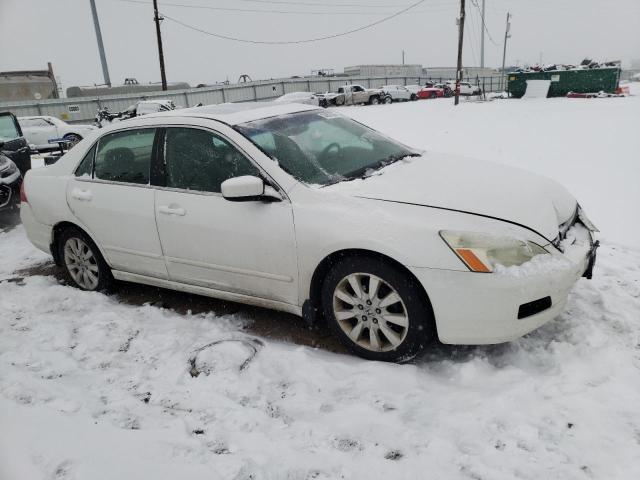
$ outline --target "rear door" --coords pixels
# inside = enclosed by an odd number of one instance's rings
[[[56,127],[46,120],[41,118],[30,118],[32,119],[27,119],[22,122],[23,131],[29,144],[34,144],[40,149],[55,146],[48,143],[49,139],[58,138]]]
[[[71,210],[102,248],[110,265],[117,270],[160,278],[168,278],[155,222],[154,209],[154,191],[150,185],[150,170],[151,160],[158,146],[155,140],[157,129],[145,127],[114,132],[103,136],[88,152],[76,171],[75,175],[68,183],[67,200]]]
[[[292,207],[287,198],[280,202],[247,201],[239,202],[226,200],[221,194],[221,183],[227,179],[244,175],[262,176],[261,170],[234,144],[220,133],[204,128],[175,126],[166,128],[164,160],[165,184],[156,189],[156,220],[169,274],[171,280],[293,304],[298,303],[297,276],[297,259],[295,245]]]
[[[31,161],[30,150],[16,117],[11,112],[0,112],[0,143],[2,143],[1,149],[5,155],[9,157],[17,166],[23,175],[31,168]]]
[[[411,93],[407,88],[402,86],[398,86],[397,89],[397,94],[398,98],[405,100],[406,100],[410,99],[411,95]]]

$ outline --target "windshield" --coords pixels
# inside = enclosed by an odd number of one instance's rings
[[[16,125],[12,116],[8,115],[0,115],[0,141],[4,141],[4,142],[15,139],[21,136],[17,129]]]
[[[236,129],[270,156],[278,161],[281,168],[304,183],[323,185],[365,176],[371,171],[408,156],[418,156],[419,154],[371,129],[348,118],[323,110],[315,110],[285,115],[251,122],[237,126]]]

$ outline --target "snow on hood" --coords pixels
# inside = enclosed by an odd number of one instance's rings
[[[391,165],[364,179],[342,182],[329,187],[355,196],[457,210],[469,213],[493,217],[523,225],[552,240],[557,236],[559,225],[571,217],[576,207],[576,201],[566,189],[550,179],[519,169],[491,162],[432,152],[428,152],[419,157],[408,158]]]

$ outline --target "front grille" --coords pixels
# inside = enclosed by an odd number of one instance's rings
[[[551,307],[552,305],[552,301],[550,295],[537,300],[520,305],[518,312],[518,319],[523,319],[541,312]]]

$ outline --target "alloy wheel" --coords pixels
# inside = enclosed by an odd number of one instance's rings
[[[380,277],[367,273],[352,273],[343,278],[337,285],[333,294],[333,312],[337,323],[346,335],[356,344],[363,348],[373,352],[384,352],[396,349],[402,344],[407,335],[409,327],[409,319],[406,307],[397,291]]]
[[[99,269],[96,257],[88,244],[81,239],[76,237],[71,237],[65,242],[64,249],[64,260],[66,268],[73,279],[81,288],[88,290],[95,290],[99,283]]]

